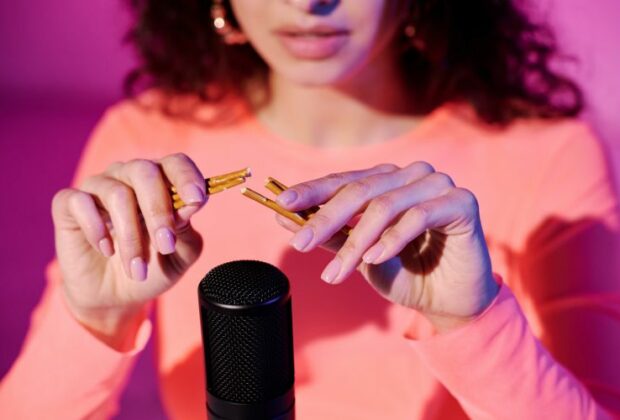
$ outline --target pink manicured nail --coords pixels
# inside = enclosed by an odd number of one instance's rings
[[[98,244],[100,252],[106,257],[111,257],[113,254],[113,249],[111,241],[107,238],[104,238],[100,240]]]
[[[313,235],[314,237],[313,230],[309,227],[303,228],[294,235],[290,243],[293,247],[299,251],[303,251],[308,245],[312,241]]]
[[[372,264],[374,262],[382,255],[385,250],[385,247],[382,243],[378,243],[372,247],[366,252],[362,258],[364,262],[368,264]]]
[[[183,200],[186,204],[198,204],[204,202],[204,195],[201,189],[197,185],[193,184],[189,184],[184,186],[181,192],[181,196]]]
[[[160,253],[164,255],[174,253],[175,249],[175,236],[172,231],[165,227],[162,227],[157,230],[155,234],[157,246]]]
[[[131,274],[133,279],[138,281],[142,281],[146,280],[147,274],[147,269],[146,265],[144,261],[141,257],[136,257],[131,260],[130,264]]]
[[[297,200],[298,196],[298,194],[293,190],[286,190],[277,196],[276,201],[280,204],[285,206],[290,204]]]
[[[341,263],[340,258],[336,257],[326,266],[321,276],[321,277],[325,282],[332,283],[336,280],[341,270]]]

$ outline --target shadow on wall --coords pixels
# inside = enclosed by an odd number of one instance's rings
[[[527,240],[525,253],[513,257],[512,264],[516,265],[522,279],[521,287],[524,294],[539,310],[538,316],[540,323],[546,326],[546,331],[540,339],[556,359],[583,380],[595,398],[606,406],[620,413],[620,366],[617,362],[620,345],[620,235],[598,220],[587,218],[572,222],[550,217]]]

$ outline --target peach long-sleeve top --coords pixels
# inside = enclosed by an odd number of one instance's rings
[[[192,221],[206,242],[200,259],[173,288],[157,300],[153,320],[142,324],[133,350],[122,353],[109,348],[76,322],[65,306],[59,287],[62,278],[56,260],[47,269],[48,286],[32,317],[31,327],[19,356],[0,386],[0,419],[37,419],[108,418],[118,410],[119,397],[133,364],[149,338],[156,340],[157,368],[163,404],[171,419],[205,418],[205,389],[196,287],[206,272],[222,262],[239,259],[258,259],[277,265],[290,278],[293,300],[297,417],[301,419],[451,419],[470,417],[481,419],[605,419],[620,415],[620,305],[618,207],[601,148],[582,122],[523,120],[501,130],[476,123],[458,106],[445,106],[432,113],[415,129],[384,143],[342,148],[322,148],[280,138],[244,109],[215,117],[221,124],[200,124],[127,101],[108,109],[85,148],[74,183],[78,186],[84,177],[103,171],[111,162],[136,158],[157,158],[180,151],[192,157],[206,177],[251,165],[254,175],[247,184],[261,191],[264,177],[273,176],[289,185],[331,173],[390,162],[400,165],[423,159],[476,194],[495,272],[504,279],[499,294],[490,307],[472,322],[448,333],[436,334],[420,314],[381,299],[358,274],[336,287],[321,282],[320,273],[330,258],[325,250],[299,254],[287,244],[291,234],[278,226],[272,213],[233,190],[214,196]],[[205,106],[202,118],[214,110]]]

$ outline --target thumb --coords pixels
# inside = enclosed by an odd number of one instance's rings
[[[201,253],[203,248],[203,239],[201,234],[195,230],[188,220],[184,226],[182,226],[176,230],[176,248],[175,253],[170,255],[173,259],[175,270],[179,272],[184,272],[197,260]]]

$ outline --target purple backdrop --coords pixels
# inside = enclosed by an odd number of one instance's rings
[[[29,314],[39,298],[43,283],[43,268],[53,255],[53,234],[49,206],[53,193],[69,183],[83,143],[104,108],[120,97],[120,80],[133,61],[131,52],[119,44],[129,18],[121,6],[121,0],[61,0],[54,2],[40,0],[2,1],[0,8],[0,163],[6,198],[1,208],[0,275],[3,285],[0,304],[0,377],[5,374],[18,353],[29,323]],[[567,51],[581,59],[581,66],[570,66],[570,72],[581,81],[588,95],[591,107],[586,116],[606,142],[611,156],[616,162],[620,162],[620,117],[620,50],[617,45],[620,40],[620,3],[616,0],[540,0],[543,14],[548,16],[559,30],[559,36]],[[150,347],[137,366],[122,402],[120,419],[165,418],[159,402],[152,366],[152,351]],[[616,170],[616,179],[620,180],[620,172]]]

